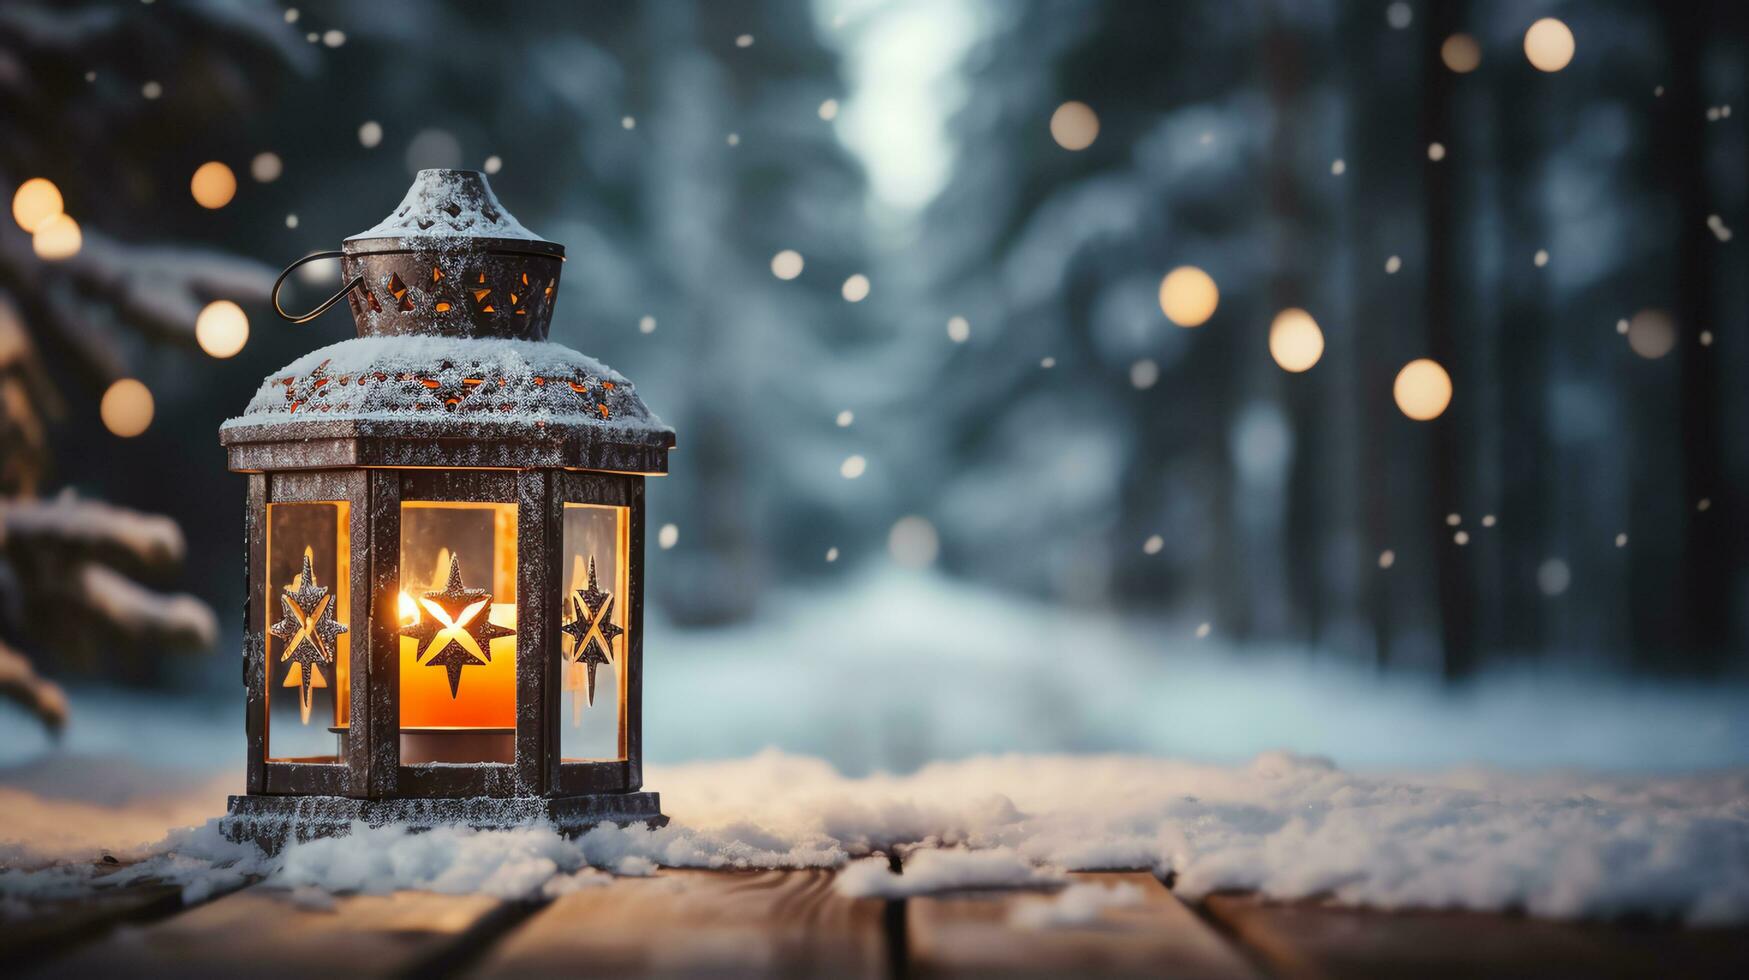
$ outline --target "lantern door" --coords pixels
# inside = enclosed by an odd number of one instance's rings
[[[557,795],[632,791],[641,787],[641,681],[644,490],[642,477],[596,473],[558,472],[548,515],[558,538],[549,573],[557,584],[556,629],[547,651],[550,684],[548,738],[553,747],[547,781]]]
[[[336,470],[251,475],[248,516],[249,592],[245,678],[248,695],[246,725],[250,742],[248,784],[251,792],[345,795],[364,795],[365,745],[351,727],[365,697],[363,639],[369,632],[365,568],[358,562],[360,544],[366,539],[365,478],[360,470]]]
[[[390,681],[376,696],[385,716],[374,725],[376,739],[395,752],[395,783],[378,787],[384,795],[439,797],[538,793],[540,774],[539,681],[540,639],[548,632],[541,569],[545,545],[545,479],[539,472],[475,470],[378,470],[382,488],[376,496],[379,625],[373,640],[373,662]]]

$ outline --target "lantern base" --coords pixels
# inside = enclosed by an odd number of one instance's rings
[[[653,829],[667,824],[668,818],[660,812],[658,792],[640,792],[561,797],[492,797],[373,800],[321,795],[291,796],[250,795],[229,797],[228,815],[220,821],[220,830],[231,841],[255,843],[269,853],[276,853],[288,842],[347,835],[356,821],[373,827],[399,823],[416,832],[443,826],[465,826],[477,829],[500,829],[546,822],[566,836],[576,836],[596,826],[642,824]]]

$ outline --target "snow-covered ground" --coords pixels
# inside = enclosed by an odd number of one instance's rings
[[[1548,671],[1494,674],[1451,693],[1424,678],[1379,676],[1338,656],[1224,648],[1218,632],[1199,642],[1188,623],[1120,621],[1000,598],[925,576],[875,575],[840,593],[789,596],[746,627],[696,634],[650,624],[647,687],[648,783],[675,821],[663,831],[603,829],[570,843],[541,828],[483,834],[459,829],[415,836],[391,827],[295,848],[276,860],[221,842],[210,827],[158,839],[220,811],[241,777],[241,704],[73,691],[74,726],[64,745],[50,751],[24,718],[0,713],[0,862],[0,911],[27,915],[30,898],[89,887],[85,868],[43,866],[111,854],[146,860],[128,874],[166,874],[198,892],[244,873],[269,873],[286,886],[332,889],[414,887],[513,894],[588,887],[601,873],[643,873],[658,865],[846,865],[839,887],[858,894],[891,894],[968,884],[1052,885],[1066,868],[1145,867],[1171,873],[1187,895],[1230,886],[1383,906],[1519,907],[1548,916],[1608,916],[1635,911],[1699,922],[1749,922],[1749,691],[1630,683]],[[868,853],[914,849],[903,881]]]

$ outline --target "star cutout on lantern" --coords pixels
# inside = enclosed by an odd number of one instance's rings
[[[611,621],[614,598],[612,594],[603,592],[598,588],[595,560],[591,556],[589,564],[589,579],[587,588],[573,591],[574,618],[560,629],[574,640],[573,662],[586,667],[587,677],[586,691],[588,703],[593,706],[597,666],[611,662],[613,643],[624,631]]]
[[[458,696],[462,669],[466,666],[490,663],[490,640],[515,634],[515,630],[492,623],[488,619],[492,596],[485,590],[465,588],[462,578],[458,558],[451,555],[448,578],[444,590],[425,593],[417,602],[424,613],[416,623],[402,627],[400,635],[416,639],[421,645],[415,659],[424,659],[426,666],[440,666],[446,668],[453,698]]]
[[[328,686],[324,675],[333,663],[335,639],[349,628],[335,619],[329,588],[316,586],[312,565],[311,549],[306,547],[300,573],[284,590],[281,598],[283,617],[269,627],[269,633],[285,642],[280,662],[290,662],[284,686],[293,686],[292,675],[298,676],[296,684],[300,689],[300,710],[303,723],[308,724],[312,703],[312,688]]]

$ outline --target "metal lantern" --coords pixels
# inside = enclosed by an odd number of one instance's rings
[[[248,474],[245,681],[247,692],[247,793],[231,798],[226,834],[268,846],[343,831],[353,822],[503,826],[544,819],[571,833],[602,822],[661,824],[657,793],[641,791],[641,691],[644,477],[663,474],[674,436],[643,404],[629,380],[593,359],[547,340],[565,249],[531,234],[499,204],[482,174],[427,169],[388,219],[331,251],[304,257],[281,275],[273,300],[282,317],[303,323],[346,299],[359,335],[303,356],[265,380],[243,414],[220,427],[230,470]],[[305,261],[339,257],[343,287],[307,316],[286,314],[277,297],[287,275]]]

